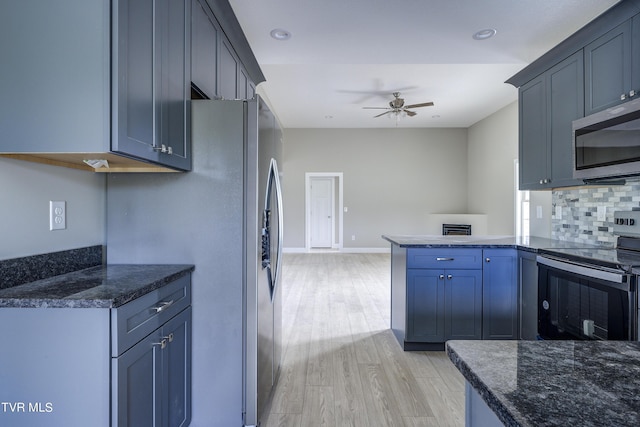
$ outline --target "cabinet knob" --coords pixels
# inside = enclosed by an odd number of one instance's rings
[[[452,279],[452,275],[450,273],[448,276],[447,274],[447,279],[451,280]]]
[[[485,260],[486,263],[489,263],[490,262],[490,258],[488,256]]]
[[[623,94],[620,95],[620,99],[621,101],[626,99],[627,95],[623,93]]]
[[[629,91],[629,97],[632,97],[636,95],[636,91],[632,89],[632,90]]]
[[[174,337],[173,333],[171,333],[167,336],[162,338],[167,339],[170,344],[173,341]]]
[[[442,280],[444,279],[444,275],[442,273],[440,276],[439,274],[439,279]]]

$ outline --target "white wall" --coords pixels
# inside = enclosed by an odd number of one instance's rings
[[[514,161],[518,156],[518,106],[516,101],[470,127],[468,131],[468,205],[469,213],[487,214],[487,234],[500,235],[515,235],[515,189]]]
[[[0,259],[7,259],[96,245],[102,245],[105,241],[106,186],[104,176],[88,172],[3,158],[0,158]],[[67,229],[63,230],[49,231],[49,200],[66,200],[67,214]]]
[[[344,215],[344,248],[388,248],[388,243],[380,238],[381,234],[424,234],[427,213],[464,213],[467,209],[467,129],[286,129],[284,133],[283,190],[285,217],[285,248],[298,250],[305,247],[305,172],[342,172],[344,180],[344,206],[349,208]],[[357,240],[350,240],[353,234]]]

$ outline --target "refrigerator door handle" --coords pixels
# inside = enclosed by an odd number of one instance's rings
[[[265,197],[265,207],[263,211],[263,221],[261,233],[262,249],[262,268],[267,270],[270,291],[272,302],[274,298],[279,280],[280,271],[282,260],[283,232],[283,223],[282,200],[281,189],[279,177],[279,173],[276,160],[272,158],[270,164]],[[276,260],[275,266],[272,265],[271,252],[271,239],[275,236],[272,236],[271,217],[272,210],[270,206],[272,191],[275,197],[277,220]]]

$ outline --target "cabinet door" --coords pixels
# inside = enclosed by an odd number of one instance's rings
[[[542,188],[546,185],[545,180],[549,180],[548,163],[548,142],[546,96],[546,86],[543,74],[520,88],[519,93],[519,137],[519,181],[521,190],[533,190]]]
[[[628,96],[628,92],[632,89],[631,84],[631,21],[627,21],[591,43],[584,48],[585,64],[585,116],[616,105],[625,101],[620,96]]]
[[[550,169],[551,175],[548,187],[558,187],[580,185],[583,181],[573,178],[573,147],[572,124],[573,120],[584,117],[584,75],[583,52],[579,51],[554,67],[547,72],[548,108],[548,121],[550,128]]]
[[[209,8],[205,1],[192,0],[192,57],[191,55],[192,66],[191,81],[199,90],[203,95],[210,99],[215,99],[217,95],[217,69],[218,31],[208,12]]]
[[[118,0],[114,8],[113,62],[112,141],[111,147],[113,151],[184,170],[191,169],[190,146],[190,42],[191,0]]]
[[[167,341],[166,347],[161,350],[163,379],[162,383],[163,393],[163,409],[162,426],[169,427],[187,426],[190,422],[191,414],[191,308],[188,308],[162,326],[162,335]]]
[[[445,311],[444,270],[416,269],[407,269],[407,334],[406,341],[419,342],[444,342],[445,334]]]
[[[537,319],[538,313],[538,269],[536,261],[536,254],[525,251],[519,251],[518,257],[519,261],[518,269],[519,275],[519,281],[520,334],[519,338],[525,340],[536,340],[538,333],[538,323]]]
[[[483,251],[485,261],[483,269],[483,288],[482,292],[483,308],[483,339],[517,339],[518,313],[518,293],[516,251],[512,249],[488,249]]]
[[[220,45],[220,59],[218,71],[219,71],[219,88],[220,96],[224,99],[237,99],[238,62],[231,46],[225,38],[222,38]]]
[[[482,339],[482,270],[445,270],[445,339]]]
[[[160,365],[162,334],[157,330],[117,358],[112,358],[112,406],[114,425],[121,427],[131,426],[129,427],[160,426],[156,421],[161,419],[161,394],[159,389],[156,385],[161,384],[162,380]]]

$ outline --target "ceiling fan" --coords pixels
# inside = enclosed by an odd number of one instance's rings
[[[428,102],[408,105],[404,105],[404,99],[400,97],[400,92],[393,92],[394,99],[389,102],[389,107],[363,107],[363,109],[386,109],[387,111],[377,115],[373,117],[376,118],[382,116],[386,114],[392,113],[398,116],[405,114],[410,117],[414,116],[418,113],[408,110],[410,109],[431,106],[435,104],[432,102]]]

